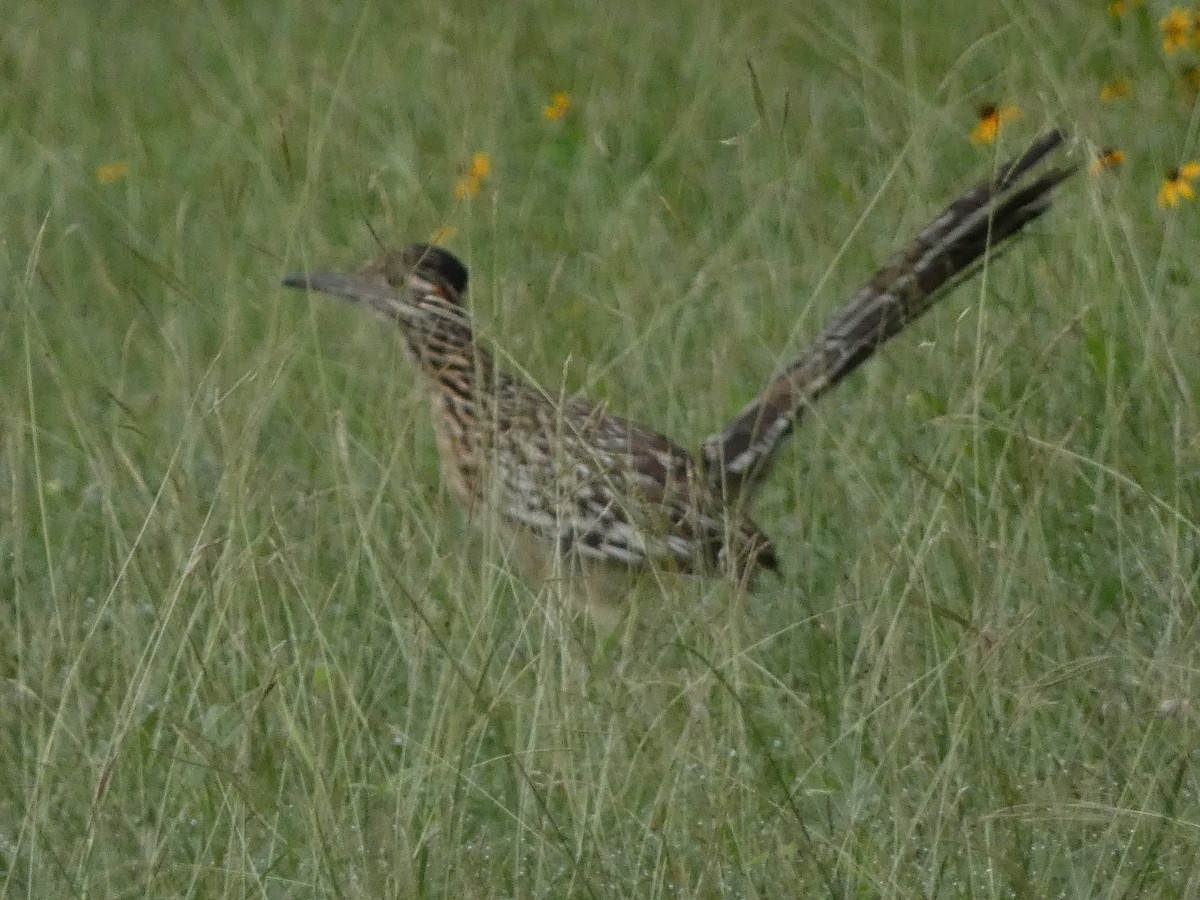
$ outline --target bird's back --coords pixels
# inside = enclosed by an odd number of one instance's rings
[[[710,571],[731,566],[742,576],[757,566],[778,567],[769,539],[743,513],[727,508],[699,476],[694,456],[663,435],[579,398],[556,404],[533,386],[512,383],[509,391],[498,395],[509,400],[495,413],[494,446],[486,451],[495,480],[493,501],[501,515],[547,538],[559,551],[627,567],[662,566],[683,571]]]

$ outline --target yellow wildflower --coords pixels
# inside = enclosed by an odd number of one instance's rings
[[[1106,84],[1101,88],[1099,96],[1102,102],[1111,102],[1132,95],[1132,84],[1129,78],[1122,77],[1114,80]]]
[[[569,96],[564,92],[559,91],[551,95],[550,103],[542,109],[542,116],[548,120],[554,121],[561,119],[570,111],[571,103]]]
[[[434,244],[441,244],[453,238],[457,233],[457,229],[452,225],[440,225],[433,230],[429,238],[429,243]]]
[[[476,152],[472,157],[469,172],[470,177],[477,179],[481,181],[485,179],[490,175],[491,169],[491,165],[490,160],[487,154],[483,152]]]
[[[1116,148],[1106,148],[1097,155],[1089,165],[1089,172],[1094,175],[1099,175],[1105,171],[1114,169],[1121,165],[1125,159],[1125,152]]]
[[[971,134],[972,143],[991,143],[995,141],[1001,127],[1004,123],[1020,116],[1020,109],[1014,105],[998,106],[993,103],[984,103],[978,109],[978,120]]]
[[[455,195],[459,199],[477,196],[483,183],[491,173],[491,164],[488,155],[483,152],[476,152],[472,157],[467,173],[456,182]]]
[[[128,174],[130,166],[128,162],[124,161],[117,161],[104,164],[99,166],[95,169],[94,176],[96,182],[101,185],[109,185],[123,180]]]
[[[1196,24],[1194,14],[1181,7],[1173,7],[1166,17],[1160,20],[1160,28],[1163,33],[1163,39],[1162,48],[1164,53],[1173,54],[1187,47],[1194,34]]]
[[[1181,200],[1194,200],[1196,195],[1191,182],[1200,177],[1200,161],[1192,161],[1170,171],[1160,189],[1158,196],[1158,205],[1163,208],[1176,206]]]

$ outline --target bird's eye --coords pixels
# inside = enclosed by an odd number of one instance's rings
[[[408,276],[411,272],[411,266],[404,259],[390,259],[384,271],[385,278],[389,285],[393,287],[402,287],[405,283]]]

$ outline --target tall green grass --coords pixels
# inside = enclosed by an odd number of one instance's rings
[[[491,4],[109,4],[52,11],[42,3],[8,3],[0,43],[7,127],[0,131],[0,485],[0,883],[9,896],[397,897],[1190,896],[1200,891],[1200,804],[1196,769],[1200,446],[1196,205],[1160,212],[1153,200],[1166,169],[1196,155],[1196,115],[1158,46],[1156,4],[1113,23],[1098,5],[850,3],[830,4]],[[440,486],[425,400],[395,336],[343,306],[282,291],[285,270],[353,265],[383,242],[419,241],[445,225],[472,271],[474,312],[501,357],[553,389],[582,390],[692,446],[725,421],[903,237],[1051,122],[1090,141],[1127,150],[1124,170],[1068,184],[1045,222],[825,402],[801,428],[757,510],[784,557],[784,576],[741,598],[715,581],[646,579],[627,639],[597,637],[570,602],[519,579],[494,531],[472,528]],[[989,99],[1022,106],[995,148],[970,145],[975,105]],[[453,186],[475,151],[488,152],[494,170],[475,199],[456,200]],[[1101,82],[1131,74],[1137,103],[1100,105]],[[574,104],[559,123],[540,115],[558,89]],[[125,161],[126,177],[99,185],[96,166]]]

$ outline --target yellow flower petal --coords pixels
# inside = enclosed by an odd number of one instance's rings
[[[1158,206],[1163,207],[1172,207],[1178,204],[1182,199],[1193,200],[1197,196],[1188,178],[1181,169],[1174,169],[1169,173],[1160,188],[1158,196]],[[1189,168],[1197,165],[1194,163],[1188,163]]]
[[[125,161],[117,161],[98,166],[95,170],[94,175],[95,181],[101,185],[107,185],[115,183],[122,180],[128,175],[129,169],[129,163]]]
[[[1194,19],[1192,14],[1187,10],[1181,7],[1174,7],[1159,23],[1163,36],[1162,48],[1164,53],[1173,54],[1185,48],[1194,33]]]
[[[571,105],[569,96],[564,92],[559,91],[552,94],[550,102],[542,111],[543,117],[549,120],[558,120],[564,117],[569,112]]]
[[[978,110],[978,120],[972,131],[971,137],[972,143],[992,143],[996,138],[1002,125],[1006,122],[1020,116],[1020,109],[1014,105],[998,106],[992,103],[987,103],[980,106]]]
[[[483,152],[476,152],[472,157],[469,173],[470,176],[480,181],[488,177],[491,171],[491,165],[490,160],[487,154]]]
[[[1200,161],[1191,161],[1180,166],[1178,172],[1181,177],[1188,181],[1194,180],[1200,177]]]
[[[982,119],[974,126],[971,135],[971,139],[973,143],[990,143],[994,141],[998,130],[998,123],[996,119],[992,118]]]
[[[457,229],[452,225],[443,225],[434,229],[429,238],[429,243],[434,244],[441,244],[453,238],[457,233]]]
[[[1125,155],[1124,151],[1114,148],[1108,148],[1097,155],[1089,165],[1089,172],[1094,175],[1099,175],[1105,171],[1114,169],[1123,163],[1125,159]]]
[[[1129,78],[1118,78],[1106,84],[1102,87],[1099,95],[1101,100],[1105,102],[1112,102],[1118,99],[1130,96],[1132,93],[1132,84]]]
[[[491,164],[488,155],[481,150],[473,154],[466,174],[459,179],[455,188],[455,194],[458,199],[463,199],[477,196],[483,183],[489,175],[491,170]]]

